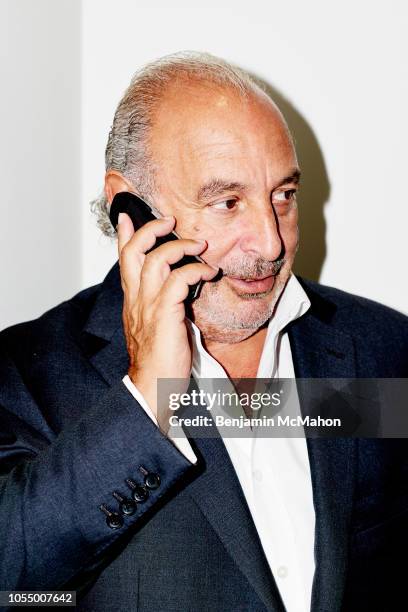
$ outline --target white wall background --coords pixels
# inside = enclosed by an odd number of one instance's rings
[[[36,315],[81,288],[101,281],[116,257],[115,245],[99,234],[87,204],[103,188],[104,150],[114,110],[133,73],[147,61],[181,49],[206,50],[236,63],[268,81],[295,134],[304,175],[303,193],[300,199],[302,240],[296,270],[304,275],[377,300],[408,313],[408,294],[405,283],[407,206],[403,183],[406,161],[408,91],[406,65],[408,52],[406,3],[401,0],[352,2],[248,0],[192,2],[187,0],[136,2],[132,0],[47,0],[6,2],[9,23],[3,26],[1,63],[9,102],[1,101],[4,146],[0,168],[4,174],[1,207],[2,238],[1,249],[2,294],[0,327]],[[28,87],[21,82],[21,71],[28,74]]]
[[[0,164],[1,195],[0,202],[0,329],[12,323],[36,316],[59,301],[68,298],[82,284],[81,247],[81,213],[80,170],[81,136],[80,125],[81,107],[80,84],[80,4],[68,0],[0,0],[0,123],[1,127]]]

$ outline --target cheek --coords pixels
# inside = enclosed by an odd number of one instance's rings
[[[221,265],[225,260],[238,242],[240,234],[220,228],[210,228],[202,226],[195,236],[206,240],[208,245],[202,256],[204,260],[210,264]]]
[[[282,236],[283,241],[285,245],[287,252],[292,252],[296,250],[298,242],[298,230],[297,226],[293,226],[295,227],[288,228],[288,229]]]
[[[291,214],[284,218],[279,220],[279,228],[280,234],[285,246],[287,253],[291,253],[296,251],[298,240],[298,233],[297,212],[294,210]]]

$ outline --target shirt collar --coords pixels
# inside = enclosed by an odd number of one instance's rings
[[[271,328],[277,333],[279,332],[291,322],[303,316],[310,307],[311,303],[305,291],[295,276],[291,274],[281,295],[274,313],[269,321],[268,328],[268,335]]]
[[[269,320],[266,340],[265,345],[285,327],[291,322],[299,318],[305,314],[311,305],[310,301],[306,293],[295,276],[291,274],[280,297],[273,315]],[[200,330],[191,320],[187,318],[192,334],[192,339],[194,346],[194,353],[209,355],[202,345]]]

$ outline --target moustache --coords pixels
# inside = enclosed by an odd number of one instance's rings
[[[275,276],[279,273],[285,262],[285,258],[280,258],[274,261],[270,261],[262,259],[258,259],[254,261],[242,261],[230,262],[225,265],[220,267],[220,273],[224,276],[228,276],[240,279],[260,280],[269,276]]]

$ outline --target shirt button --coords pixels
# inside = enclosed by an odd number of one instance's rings
[[[277,574],[279,578],[286,578],[288,574],[288,569],[287,567],[282,565],[283,566],[279,566],[277,570]]]
[[[262,472],[259,470],[255,470],[253,474],[255,480],[259,482],[261,482],[263,478]]]

